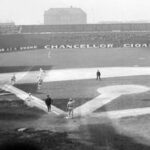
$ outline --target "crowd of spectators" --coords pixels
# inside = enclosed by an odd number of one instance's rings
[[[43,48],[46,45],[64,45],[71,44],[69,45],[78,44],[106,44],[111,43],[115,46],[113,47],[119,47],[123,44],[128,43],[145,43],[149,44],[150,42],[150,33],[144,32],[100,32],[96,33],[63,33],[55,34],[57,33],[49,34],[18,34],[6,35],[0,36],[0,48],[10,48],[27,46],[31,46],[35,45],[39,48]]]
[[[59,29],[59,31],[62,29],[69,32],[54,32],[57,26],[52,26],[53,29],[55,29],[53,32],[46,32],[49,28],[49,26],[7,26],[7,28],[3,29],[4,27],[0,26],[0,32],[2,29],[3,33],[0,34],[0,49],[20,49],[21,46],[24,50],[25,48],[22,47],[27,47],[28,50],[31,47],[44,48],[45,45],[61,45],[88,44],[108,44],[112,43],[115,47],[121,47],[122,44],[129,43],[127,44],[133,43],[131,44],[137,43],[141,44],[144,43],[149,44],[150,42],[150,30],[148,31],[150,24],[146,24],[145,30],[141,31],[122,31],[118,30],[108,31],[110,30],[104,31],[95,31],[100,29],[99,25],[93,25],[93,29],[91,25],[87,25],[87,28],[82,28],[86,25],[77,25],[73,30],[78,32],[71,32],[71,27],[73,27],[69,25],[70,28],[66,29],[67,25],[66,26]],[[30,31],[34,32],[36,28],[36,33],[23,33],[25,28],[23,27],[33,27],[32,30],[27,30]],[[117,29],[114,25],[110,26],[106,26],[105,28],[104,24],[102,27],[106,29],[106,27],[109,29],[108,27],[110,27],[114,29]],[[129,26],[124,26],[124,28],[120,26],[118,26],[122,29],[126,28]],[[136,26],[135,24],[135,28],[136,30],[139,26],[138,25]],[[40,31],[37,32],[37,28],[38,30],[40,27]],[[130,25],[131,28],[133,28],[133,25]],[[79,30],[83,29],[82,32]],[[43,27],[45,31],[43,32]],[[89,31],[85,31],[85,29],[87,30]],[[141,30],[144,25],[141,28]]]

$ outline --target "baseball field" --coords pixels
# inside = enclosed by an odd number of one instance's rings
[[[44,49],[31,51],[4,53],[0,54],[0,108],[0,129],[9,131],[13,129],[28,128],[33,128],[39,130],[48,130],[56,132],[67,132],[69,137],[85,143],[90,146],[94,144],[93,148],[97,149],[134,150],[149,150],[150,132],[150,115],[150,52],[149,48],[114,48],[102,49],[60,49],[48,50]],[[66,119],[67,111],[67,103],[70,97],[75,100],[74,117],[73,119]],[[52,111],[48,112],[43,100],[45,99],[48,94],[52,97],[53,101]],[[37,84],[37,78],[41,67],[45,72],[41,89],[38,89]],[[28,93],[32,93],[33,100],[29,104],[24,100],[28,97]],[[14,73],[16,77],[16,81],[15,85],[10,85],[10,79]],[[101,73],[101,80],[96,80],[96,73],[99,69]]]

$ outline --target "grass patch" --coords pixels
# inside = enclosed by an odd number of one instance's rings
[[[149,150],[150,148],[150,146],[147,146],[136,142],[131,138],[121,134],[117,133],[113,126],[105,124],[92,124],[94,125],[81,126],[79,131],[82,139],[89,137],[89,138],[85,140],[88,140],[96,145],[100,147],[107,147],[108,149],[115,150]]]
[[[150,107],[150,92],[145,92],[147,93],[133,94],[127,95],[123,95],[109,103],[100,108],[95,111],[96,112],[103,112],[107,111],[120,110],[128,109],[141,108]]]
[[[19,100],[8,101],[4,100],[6,101],[0,101],[0,120],[17,120],[15,121],[20,120],[26,120],[37,119],[44,114],[44,112],[35,107],[32,107],[32,108],[25,105],[23,101]]]
[[[38,130],[29,129],[24,132],[18,132],[13,130],[9,131],[0,131],[0,137],[1,135],[0,142],[0,149],[3,150],[44,150],[71,150],[106,150],[106,148],[98,148],[94,146],[88,146],[84,144],[81,144],[79,141],[75,140],[68,139],[68,136],[66,132],[60,133],[53,132],[45,130],[38,131]],[[15,140],[12,140],[13,139]]]
[[[0,66],[0,73],[7,73],[16,72],[31,71],[39,71],[40,67],[41,68],[45,70],[49,70],[53,67],[51,66],[38,65],[32,66],[33,65],[29,66]]]
[[[124,67],[125,66],[132,66],[136,65],[141,66],[149,66],[150,62],[150,53],[148,49],[138,48],[114,48],[110,49],[103,48],[99,49],[67,49],[53,50],[51,54],[51,58],[48,58],[48,56],[49,50],[44,49],[38,50],[26,51],[10,53],[5,54],[1,54],[2,56],[0,62],[0,66],[6,67],[21,66],[25,66],[29,67],[36,66],[47,66],[52,65],[54,69],[62,68],[60,69],[67,68],[77,68],[81,67],[85,68],[90,67],[98,67],[100,66],[105,67],[120,66]],[[143,60],[138,60],[141,56],[145,59]],[[13,73],[16,70],[12,70]],[[5,69],[3,72],[8,70]]]

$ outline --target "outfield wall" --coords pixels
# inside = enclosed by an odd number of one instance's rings
[[[150,31],[150,23],[132,23],[134,22],[128,23],[121,23],[117,22],[119,23],[109,23],[91,24],[80,24],[62,25],[11,25],[5,26],[0,25],[0,34],[11,34],[20,33],[24,34],[29,33],[27,34],[40,33],[74,33],[85,32],[83,33],[92,32],[109,32],[113,31],[124,32],[124,31],[133,32],[133,31],[136,32]]]
[[[61,32],[65,33],[63,32],[93,32],[116,31],[150,31],[150,23],[104,23],[100,24],[87,24],[63,25],[25,25],[21,26],[22,30],[20,31],[23,33],[39,33],[50,32],[52,33]]]
[[[145,48],[150,47],[150,33],[142,32],[98,32],[94,33],[63,33],[55,34],[57,33],[49,34],[16,34],[4,35],[0,35],[0,52],[4,52],[19,51],[25,50],[50,48],[50,49],[79,48],[106,48],[127,47],[132,47],[141,48],[141,47]]]

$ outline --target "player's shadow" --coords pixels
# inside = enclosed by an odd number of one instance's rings
[[[125,136],[125,135],[117,133],[115,129],[113,126],[106,124],[94,124],[90,125],[84,125],[80,126],[79,134],[83,140],[85,136],[86,137],[89,136],[89,142],[95,143],[93,144],[100,147],[105,147],[109,149],[122,150],[149,150],[150,148],[150,146],[139,143],[136,142],[133,138]]]
[[[41,68],[44,70],[48,70],[52,69],[52,66],[50,65],[46,66],[48,65],[40,65],[36,66],[0,66],[0,73],[8,73],[13,72],[11,73],[16,72],[31,71],[39,71],[40,67]]]

